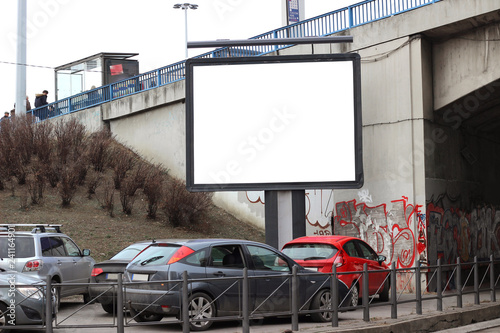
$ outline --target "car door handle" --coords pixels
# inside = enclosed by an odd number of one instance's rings
[[[218,277],[224,277],[225,275],[225,273],[221,271],[219,271],[212,274]]]

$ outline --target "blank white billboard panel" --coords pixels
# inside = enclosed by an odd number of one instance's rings
[[[190,59],[187,63],[186,87],[187,137],[187,188],[196,191],[244,190],[278,190],[361,187],[362,183],[361,138],[361,117],[359,79],[359,56],[352,54],[342,55],[323,55],[206,59]]]

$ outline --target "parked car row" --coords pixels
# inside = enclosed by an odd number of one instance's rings
[[[316,321],[324,322],[332,320],[329,310],[332,294],[337,296],[341,311],[357,305],[362,286],[360,273],[338,275],[338,291],[331,293],[329,275],[320,273],[330,273],[334,264],[339,272],[361,271],[365,263],[371,271],[369,281],[369,295],[378,294],[382,301],[388,300],[389,282],[385,258],[379,255],[366,243],[358,238],[342,236],[301,237],[286,244],[281,252],[270,246],[256,242],[232,239],[164,240],[137,242],[127,247],[108,260],[96,264],[90,256],[90,250],[82,250],[66,235],[61,232],[61,225],[0,225],[0,277],[4,278],[15,273],[20,284],[33,285],[43,285],[48,277],[54,283],[63,283],[62,287],[54,288],[55,313],[61,297],[83,294],[85,302],[95,298],[106,312],[113,314],[127,309],[137,322],[158,321],[165,316],[181,316],[182,280],[183,272],[187,272],[190,281],[188,302],[191,330],[207,330],[213,322],[209,318],[240,315],[241,311],[241,278],[246,267],[249,278],[249,307],[254,316],[271,312],[286,312],[290,310],[290,274],[295,265],[298,269],[298,300],[302,310],[326,310],[311,313],[311,318]],[[24,306],[20,305],[24,315],[15,319],[23,323],[40,323],[43,316],[43,297],[33,289],[30,297],[26,297],[27,288],[21,285],[16,291],[16,299],[24,297]],[[117,305],[116,284],[118,274],[123,274],[124,290],[124,304]],[[4,297],[0,290],[0,324],[6,324],[9,303]],[[28,231],[18,231],[22,227],[33,228]],[[68,282],[79,283],[81,285],[63,285]],[[16,261],[9,260],[15,254]]]

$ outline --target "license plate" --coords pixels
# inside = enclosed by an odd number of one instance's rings
[[[116,273],[107,273],[106,275],[106,279],[111,280],[117,280],[118,278],[118,274]]]
[[[148,281],[149,275],[147,274],[132,274],[132,281]]]
[[[318,267],[306,267],[307,269],[315,271],[318,271]]]

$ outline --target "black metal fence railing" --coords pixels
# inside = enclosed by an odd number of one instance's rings
[[[474,304],[481,304],[480,293],[489,293],[488,302],[496,302],[496,293],[500,276],[495,268],[500,262],[491,256],[488,260],[479,260],[475,257],[473,262],[462,263],[459,258],[452,264],[442,264],[439,259],[435,265],[418,265],[411,268],[397,269],[394,262],[388,270],[369,271],[366,264],[357,282],[361,289],[361,304],[352,306],[337,298],[336,292],[341,275],[358,273],[360,272],[337,272],[335,266],[326,281],[332,293],[329,304],[320,308],[309,308],[310,301],[300,297],[299,276],[325,274],[315,272],[299,274],[295,266],[290,274],[270,275],[250,275],[246,268],[242,270],[241,276],[204,279],[190,279],[187,272],[183,273],[182,279],[178,280],[147,282],[123,282],[121,273],[116,282],[87,284],[101,286],[102,293],[92,295],[91,300],[69,314],[63,315],[54,311],[53,296],[47,297],[47,290],[54,290],[65,285],[82,285],[73,283],[54,284],[48,279],[45,285],[39,287],[38,297],[43,309],[43,317],[38,325],[19,325],[8,327],[13,330],[31,328],[44,329],[48,333],[58,329],[75,328],[116,328],[117,333],[123,333],[126,327],[176,323],[182,326],[183,332],[190,332],[190,323],[200,321],[188,307],[190,292],[194,284],[201,282],[211,284],[224,279],[233,281],[231,286],[210,300],[215,305],[220,297],[229,290],[237,292],[234,306],[237,314],[232,316],[216,317],[204,317],[202,321],[222,321],[227,320],[240,321],[243,333],[250,333],[250,321],[273,316],[289,316],[291,320],[291,329],[296,332],[299,328],[299,316],[327,312],[331,327],[339,327],[339,311],[361,309],[360,315],[364,321],[370,322],[370,309],[380,306],[389,306],[392,319],[398,319],[398,305],[406,303],[415,303],[415,314],[421,315],[423,302],[436,301],[436,311],[443,311],[443,299],[451,297],[456,297],[456,307],[462,308],[464,295],[473,294]],[[106,292],[112,291],[114,305],[121,304],[127,309],[126,291],[141,286],[159,291],[158,300],[173,290],[178,290],[180,309],[177,318],[150,322],[135,322],[134,316],[141,316],[140,311],[129,313],[125,311],[115,311],[110,315],[112,322],[105,324],[92,324],[92,319],[78,318],[79,324],[71,323],[71,319],[80,315],[82,310],[90,306]],[[281,279],[276,290],[253,305],[249,303],[252,280],[261,279],[268,281],[273,278]],[[378,287],[376,292],[369,293],[370,274],[388,273],[386,278]],[[375,301],[386,283],[390,284],[390,296],[388,301]],[[2,310],[1,317],[5,326],[9,310],[3,296],[0,305]],[[13,286],[0,285],[0,295],[6,295],[2,290]],[[151,288],[152,284],[160,284],[165,289]],[[287,306],[283,307],[282,299],[287,299]],[[325,286],[318,286],[319,291]],[[23,302],[17,298],[15,302]]]

